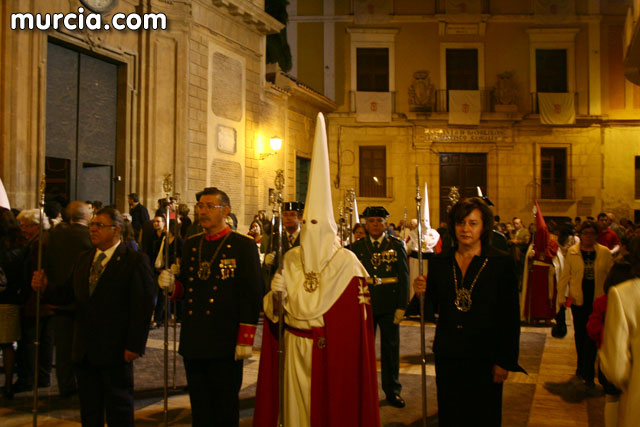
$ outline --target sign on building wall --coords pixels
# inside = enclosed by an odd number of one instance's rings
[[[474,129],[462,129],[440,128],[424,128],[424,139],[429,142],[478,142],[491,143],[507,141],[511,138],[511,133],[510,129],[500,128]]]

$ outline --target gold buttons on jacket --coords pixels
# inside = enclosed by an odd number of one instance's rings
[[[206,310],[205,313],[206,315],[210,315],[211,312],[208,310]]]
[[[189,281],[191,282],[195,280],[194,279],[193,277],[189,277]]]
[[[193,271],[193,267],[189,267],[189,271]]]
[[[193,303],[193,299],[189,298],[188,301],[188,303]]]
[[[215,302],[214,301],[214,299],[212,298],[208,301],[211,303]]]
[[[193,288],[189,288],[188,290],[189,292],[193,292]]]
[[[188,312],[188,315],[192,315],[193,313],[192,309],[191,311],[190,309]]]
[[[213,286],[213,290],[216,291],[218,290],[218,287],[217,286]]]

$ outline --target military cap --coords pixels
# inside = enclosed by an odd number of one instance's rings
[[[283,203],[282,210],[285,211],[296,211],[301,214],[303,213],[304,207],[304,203],[296,201],[291,201],[293,202],[287,202]]]
[[[386,218],[390,216],[389,212],[382,206],[371,206],[366,208],[361,216],[366,217],[364,218],[373,217],[379,217]]]

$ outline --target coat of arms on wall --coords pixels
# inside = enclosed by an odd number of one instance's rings
[[[517,105],[517,88],[513,79],[513,72],[506,71],[497,75],[497,82],[493,92],[494,108],[496,112],[516,112],[518,108]]]
[[[429,76],[429,71],[425,70],[421,70],[414,73],[412,82],[408,89],[408,99],[410,112],[429,112],[434,111],[435,95],[434,87]]]

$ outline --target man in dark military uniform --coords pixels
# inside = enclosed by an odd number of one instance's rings
[[[198,204],[199,221],[205,231],[191,237],[185,242],[178,280],[183,286],[183,312],[179,352],[183,356],[189,391],[194,426],[237,426],[239,422],[239,405],[238,394],[242,385],[243,359],[250,358],[258,319],[263,287],[259,257],[256,243],[250,237],[233,231],[225,222],[230,210],[230,202],[226,193],[214,187],[204,189]],[[164,269],[159,278],[160,286],[172,288],[173,276],[170,271]],[[180,294],[180,287],[176,285],[175,294]],[[174,274],[178,268],[172,266]]]
[[[353,243],[352,250],[362,263],[371,277],[367,279],[370,291],[374,325],[380,327],[381,337],[381,349],[382,387],[390,404],[401,409],[406,404],[400,395],[402,386],[399,382],[399,324],[403,317],[408,302],[409,282],[409,275],[406,251],[403,242],[397,238],[386,234],[388,211],[383,207],[367,207],[363,215],[366,219],[366,226],[369,236],[361,239]]]
[[[282,242],[283,256],[290,249],[300,245],[300,225],[303,214],[304,207],[304,203],[296,201],[283,203],[282,210],[282,219],[283,229]],[[269,248],[270,252],[265,255],[265,266],[266,276],[265,280],[270,283],[271,279],[277,270],[277,239],[274,244]],[[277,230],[273,234],[277,233]],[[269,289],[264,290],[268,291]]]

